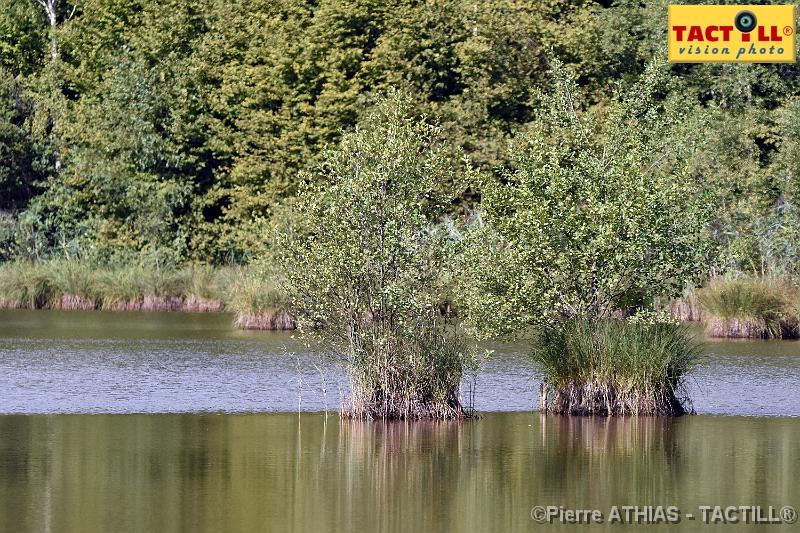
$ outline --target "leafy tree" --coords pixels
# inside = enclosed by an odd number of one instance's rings
[[[478,233],[465,262],[468,266],[463,291],[463,302],[473,327],[484,334],[522,330],[526,325],[546,323],[559,316],[592,320],[610,316],[619,308],[643,305],[654,296],[678,293],[685,283],[700,274],[705,222],[704,199],[682,163],[686,151],[681,140],[670,133],[678,117],[675,103],[657,98],[665,86],[664,69],[653,62],[633,89],[617,98],[604,113],[583,109],[575,79],[555,60],[551,93],[544,96],[542,110],[529,129],[516,138],[510,153],[514,167],[484,182],[482,209],[486,224]]]
[[[748,263],[743,262],[733,265],[733,269],[741,270],[778,277],[796,278],[800,273],[800,214],[800,138],[800,100],[794,98],[773,113],[775,119],[774,134],[775,150],[767,168],[761,168],[762,179],[770,184],[768,197],[763,199],[765,191],[748,195],[752,198],[762,197],[762,205],[748,230],[742,232],[745,239],[749,237],[753,249]]]
[[[3,79],[2,130],[4,209],[26,209],[26,227],[57,250],[65,241],[110,255],[119,251],[152,255],[153,245],[176,260],[241,263],[267,253],[266,229],[281,222],[281,206],[296,194],[302,173],[316,167],[326,147],[335,146],[386,92],[398,87],[413,95],[415,113],[437,117],[454,165],[463,150],[480,170],[516,166],[515,155],[505,149],[510,138],[536,120],[541,103],[535,94],[548,83],[549,57],[560,57],[575,75],[587,108],[599,118],[612,106],[616,85],[632,86],[665,41],[667,2],[541,0],[534,2],[445,0],[438,2],[356,0],[130,0],[0,0],[0,67]],[[796,65],[672,65],[671,96],[682,96],[693,122],[703,127],[705,141],[693,155],[688,172],[703,184],[715,207],[710,231],[722,255],[708,270],[753,269],[762,262],[764,228],[774,225],[779,207],[792,200],[791,134],[781,122],[800,88]],[[480,194],[471,187],[451,211],[478,204]],[[137,138],[148,147],[136,163]],[[136,193],[121,199],[119,183]],[[441,182],[443,192],[456,185]]]
[[[31,122],[34,111],[34,103],[30,95],[20,83],[11,77],[7,71],[0,69],[0,211],[16,211],[25,207],[32,197],[38,193],[42,180],[47,176],[46,165],[47,159],[42,149],[42,143],[38,142],[31,129]]]
[[[46,40],[45,21],[39,6],[35,4],[34,0],[0,0],[0,67],[6,70],[13,76],[21,75],[26,76],[36,73],[41,69],[47,44]]]
[[[204,200],[203,211],[209,214],[194,246],[208,256],[220,243],[249,252],[260,250],[262,227],[275,213],[275,206],[297,190],[297,173],[314,167],[324,146],[336,144],[342,132],[352,127],[381,94],[395,87],[404,87],[414,98],[417,111],[438,117],[453,149],[452,158],[462,146],[479,165],[487,167],[504,162],[503,146],[512,129],[531,120],[532,91],[543,78],[546,48],[570,27],[559,10],[569,11],[569,20],[583,8],[566,8],[564,2],[555,2],[544,10],[533,4],[510,4],[503,0],[480,4],[456,0],[436,4],[400,1],[390,3],[325,1],[315,5],[287,0],[279,2],[213,2],[206,15],[213,30],[202,34],[190,67],[201,102],[197,116],[182,123],[198,125],[210,133],[206,141],[213,160],[214,185]]]
[[[192,100],[186,97],[183,80],[186,45],[201,31],[194,10],[199,3],[179,1],[135,4],[100,1],[83,3],[59,32],[59,50],[63,59],[52,64],[57,77],[48,71],[37,80],[37,93],[49,115],[49,126],[59,145],[56,173],[48,180],[45,192],[30,205],[29,214],[56,249],[67,245],[83,249],[83,254],[105,260],[115,255],[143,254],[148,262],[178,262],[186,260],[189,235],[197,217],[191,193],[202,193],[203,163],[194,153],[196,140],[184,134],[179,126]]]
[[[534,106],[533,94],[546,80],[547,58],[553,50],[572,59],[593,48],[581,34],[590,18],[582,15],[590,12],[593,2],[565,2],[558,0],[537,3],[494,0],[478,3],[461,0],[449,0],[437,3],[401,2],[387,13],[385,28],[361,74],[368,89],[379,92],[389,87],[401,86],[417,96],[417,108],[438,117],[454,148],[464,150],[478,166],[487,169],[506,162],[505,146],[509,133],[532,119]],[[565,45],[566,41],[577,46]]]
[[[753,107],[733,114],[714,105],[696,109],[686,121],[697,131],[701,132],[703,143],[698,146],[689,162],[689,171],[696,179],[714,207],[709,224],[710,237],[718,250],[717,260],[707,266],[710,273],[728,270],[750,269],[760,262],[755,237],[755,228],[762,216],[768,213],[780,196],[782,187],[769,168],[773,149],[769,145],[774,141],[775,133],[765,112]]]
[[[170,262],[180,262],[184,256],[187,238],[186,231],[181,229],[191,217],[190,200],[191,184],[183,180],[180,153],[169,137],[172,117],[158,88],[158,74],[131,57],[121,62],[105,81],[102,100],[81,100],[72,110],[72,121],[61,130],[69,150],[66,154],[68,166],[58,177],[51,180],[47,192],[36,200],[34,207],[43,221],[48,221],[54,241],[74,241],[104,260],[119,252],[135,253],[144,252],[158,264],[166,252]]]
[[[456,182],[454,175],[467,170],[452,166],[437,128],[414,116],[410,100],[396,93],[369,114],[356,131],[345,135],[338,149],[327,151],[309,187],[302,192],[296,207],[299,231],[285,234],[282,240],[289,292],[302,328],[313,335],[344,364],[353,382],[353,397],[346,411],[350,416],[372,418],[452,418],[466,415],[458,394],[461,378],[471,361],[471,352],[458,330],[450,328],[438,309],[444,275],[452,260],[453,246],[433,224],[452,197],[437,191],[437,182]]]
[[[316,95],[312,90],[313,71],[308,66],[305,36],[313,16],[312,6],[300,1],[213,2],[208,12],[208,25],[214,29],[202,35],[186,69],[193,74],[187,82],[186,95],[195,98],[195,104],[182,115],[180,123],[184,135],[197,139],[205,151],[204,158],[209,187],[200,204],[204,216],[192,246],[198,255],[220,260],[222,255],[231,256],[246,255],[263,251],[263,228],[267,219],[272,217],[279,201],[296,193],[298,171],[311,167],[317,156],[313,126],[308,115],[313,106]]]

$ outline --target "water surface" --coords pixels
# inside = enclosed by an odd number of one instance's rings
[[[529,413],[488,413],[479,421],[463,423],[372,423],[342,422],[334,415],[284,413],[240,415],[118,415],[0,416],[0,530],[19,533],[238,532],[507,532],[543,530],[530,518],[531,507],[552,505],[608,512],[613,505],[676,506],[685,514],[698,514],[698,505],[800,506],[800,424],[797,419],[701,416],[672,419],[594,419],[545,416]],[[555,531],[662,531],[796,531],[796,525],[709,525],[685,519],[679,525],[548,525]]]
[[[0,311],[0,413],[112,413],[325,411],[337,409],[349,388],[339,368],[310,351],[290,333],[238,331],[232,328],[230,314],[64,312],[51,311]],[[689,382],[697,413],[756,416],[800,416],[800,341],[706,341],[704,360]],[[517,411],[534,409],[539,377],[536,369],[526,356],[529,347],[523,343],[490,345],[496,351],[477,377],[476,406],[481,411]]]
[[[232,329],[229,315],[18,311],[0,311],[0,528],[0,532],[126,533],[131,532],[395,532],[417,531],[497,532],[542,530],[530,517],[534,505],[609,511],[612,506],[677,506],[683,514],[699,515],[699,506],[800,506],[800,342],[706,342],[706,354],[690,385],[699,417],[597,419],[542,416],[532,410],[538,377],[524,343],[492,345],[496,352],[477,377],[476,405],[483,413],[481,420],[458,423],[352,423],[318,411],[336,409],[348,386],[341,372],[287,333],[243,332]],[[794,531],[797,525],[710,525],[685,518],[677,525],[649,526],[674,531]],[[634,531],[644,526],[607,524],[549,526],[557,531]]]

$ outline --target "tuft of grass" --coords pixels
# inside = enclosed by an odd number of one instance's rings
[[[561,414],[584,415],[681,415],[692,410],[684,393],[684,380],[699,358],[699,349],[689,332],[683,325],[672,323],[649,323],[626,320],[608,320],[592,321],[572,319],[542,330],[536,339],[534,358],[541,366],[545,377],[541,400],[541,409]]]
[[[797,312],[793,308],[793,302],[797,300],[797,290],[788,282],[780,279],[768,278],[739,277],[739,278],[718,278],[699,291],[698,298],[702,307],[706,314],[709,332],[712,336],[739,337],[779,338],[796,336],[796,329],[792,324],[796,323]]]
[[[236,313],[235,324],[239,327],[245,329],[292,329],[296,328],[296,322],[291,314],[291,303],[282,287],[282,277],[274,271],[265,272],[252,268],[228,268],[223,274],[225,290],[225,305],[227,309]]]
[[[142,295],[138,277],[138,269],[129,267],[123,268],[104,269],[98,272],[98,284],[102,302],[102,308],[106,310],[118,309],[140,300]]]
[[[473,405],[462,405],[460,385],[463,375],[477,370],[478,360],[474,348],[452,328],[442,327],[442,319],[438,308],[432,307],[427,316],[420,316],[415,322],[393,327],[365,316],[357,325],[358,334],[352,335],[352,349],[345,364],[352,383],[352,395],[342,409],[343,417],[358,419],[432,419],[436,420],[469,418],[474,416]]]
[[[290,303],[285,293],[282,289],[279,276],[275,275],[264,275],[252,269],[240,268],[231,269],[227,277],[227,295],[226,302],[231,310],[244,313],[257,314],[270,310],[289,310]]]
[[[102,269],[98,275],[98,282],[103,309],[110,310],[176,310],[186,294],[191,278],[191,272],[187,270],[167,270],[135,265],[122,267]],[[169,300],[175,300],[174,304]]]
[[[0,308],[22,308],[33,309],[45,307],[48,303],[52,289],[46,270],[39,264],[27,262],[0,263]]]
[[[146,297],[165,298],[180,297],[186,293],[190,282],[191,273],[187,270],[173,270],[139,267],[140,291]]]
[[[55,309],[78,309],[91,310],[97,308],[99,303],[99,288],[96,270],[86,263],[67,260],[56,260],[39,264],[44,272],[51,290],[48,296],[47,307]]]
[[[187,268],[185,273],[187,282],[184,304],[184,309],[193,312],[217,312],[222,310],[226,288],[224,284],[226,278],[221,274],[222,270],[205,265],[195,265]]]
[[[208,300],[214,300],[221,301],[224,297],[225,288],[224,285],[224,279],[219,270],[205,265],[199,265],[188,268],[185,274],[186,278],[186,294]]]

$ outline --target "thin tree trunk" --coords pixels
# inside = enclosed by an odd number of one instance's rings
[[[55,30],[57,26],[57,9],[56,0],[37,0],[39,4],[43,7],[50,26],[50,54],[52,62],[58,60],[58,48]]]
[[[49,31],[50,35],[50,55],[51,63],[54,64],[59,60],[59,52],[56,32],[58,21],[58,11],[57,0],[36,0],[44,9],[50,27]],[[57,174],[61,170],[62,163],[59,150],[56,148],[54,155],[54,167]]]

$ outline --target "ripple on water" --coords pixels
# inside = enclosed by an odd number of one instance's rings
[[[232,329],[228,315],[25,311],[0,311],[0,406],[0,413],[130,413],[295,411],[299,409],[313,412],[337,408],[348,390],[347,379],[336,366],[307,351],[290,333],[262,332],[240,332]],[[800,416],[800,342],[713,341],[706,344],[706,356],[689,383],[697,413],[756,416]],[[496,352],[477,375],[476,406],[480,411],[522,411],[534,409],[539,377],[535,367],[526,356],[525,344],[492,345]]]

